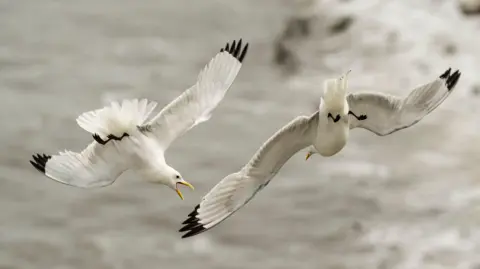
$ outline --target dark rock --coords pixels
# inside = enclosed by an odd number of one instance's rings
[[[448,55],[451,55],[456,54],[457,50],[457,47],[453,44],[447,44],[444,48],[444,53]]]
[[[477,0],[469,0],[467,1],[458,1],[460,2],[459,7],[463,14],[467,16],[477,15],[480,14],[480,1],[474,2]]]
[[[293,51],[286,45],[285,41],[281,40],[279,40],[275,43],[274,48],[274,62],[278,65],[283,66],[287,72],[291,73],[295,73],[298,70],[299,66],[299,61]]]
[[[338,19],[329,27],[329,32],[332,34],[338,34],[347,31],[351,26],[354,21],[354,18],[350,16],[346,16]]]
[[[311,24],[312,20],[311,18],[303,17],[299,17],[297,18],[290,18],[286,25],[285,29],[282,35],[282,38],[286,38],[286,39],[298,37],[308,37],[311,33]]]
[[[471,93],[476,96],[480,95],[480,85],[477,84],[473,86],[471,90]]]

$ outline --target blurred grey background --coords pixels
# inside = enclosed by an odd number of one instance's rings
[[[0,4],[0,204],[0,269],[29,269],[232,268],[425,269],[480,269],[480,190],[479,186],[480,132],[480,19],[474,15],[466,16],[455,0],[366,0],[304,1],[282,0],[175,0],[84,0],[80,1],[2,0]],[[82,150],[92,137],[76,125],[75,118],[82,112],[102,107],[112,100],[146,97],[165,105],[195,82],[198,72],[226,43],[240,37],[251,44],[241,73],[211,119],[176,141],[166,155],[167,161],[197,187],[195,191],[184,190],[185,202],[165,187],[149,184],[129,171],[108,188],[89,190],[78,189],[57,183],[38,173],[28,162],[32,154],[38,152],[53,154],[63,149]],[[450,66],[463,72],[455,92],[436,110],[415,126],[386,137],[380,137],[363,130],[354,130],[345,149],[332,158],[313,157],[305,163],[303,151],[293,157],[270,184],[247,206],[216,228],[187,240],[180,239],[180,224],[205,193],[226,175],[242,167],[266,139],[296,115],[311,113],[316,108],[325,78],[335,77],[351,68],[350,91],[373,90],[404,96],[414,87],[438,76]]]

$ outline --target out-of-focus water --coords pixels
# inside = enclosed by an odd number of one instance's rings
[[[480,268],[480,193],[479,188],[480,134],[480,100],[471,91],[480,78],[480,21],[476,18],[464,19],[453,1],[435,0],[353,1],[326,1],[320,4],[311,35],[306,41],[292,41],[302,68],[294,75],[288,76],[273,64],[274,43],[293,11],[291,2],[267,0],[167,1],[88,0],[76,1],[2,0],[0,4],[0,202],[0,269],[215,268],[350,268],[354,269],[391,268]],[[81,150],[92,138],[76,125],[75,119],[81,112],[98,108],[115,99],[147,97],[165,105],[194,82],[199,71],[226,42],[241,37],[250,42],[251,47],[239,76],[210,121],[197,127],[176,142],[166,154],[167,161],[197,187],[194,192],[184,191],[186,201],[181,201],[170,189],[147,183],[132,173],[126,173],[111,187],[94,190],[83,190],[59,184],[42,176],[28,162],[32,153],[41,152],[52,154],[64,149]],[[187,240],[180,240],[180,224],[205,193],[226,175],[239,169],[268,137],[295,116],[312,112],[321,92],[322,80],[351,69],[350,84],[351,91],[370,90],[405,95],[410,89],[439,75],[450,66],[461,69],[463,75],[454,94],[441,106],[417,125],[386,137],[378,137],[366,131],[354,129],[346,149],[331,158],[315,157],[305,163],[304,151],[293,157],[270,184],[248,205],[215,229]],[[353,25],[345,32],[335,35],[328,34],[327,26],[344,13],[354,16]]]

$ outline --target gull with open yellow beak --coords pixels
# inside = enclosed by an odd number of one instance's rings
[[[184,198],[181,192],[178,187],[179,184],[182,185],[189,187],[192,190],[194,190],[194,186],[191,184],[185,181],[180,181],[176,183],[175,189],[179,197],[183,200],[184,200]]]
[[[56,155],[36,154],[30,162],[37,170],[53,180],[73,186],[87,188],[102,187],[112,184],[125,170],[133,170],[150,182],[165,185],[176,191],[179,197],[184,198],[178,187],[183,185],[193,189],[192,185],[183,179],[180,173],[167,164],[164,155],[171,143],[197,125],[208,120],[211,116],[213,111],[223,99],[239,72],[248,49],[248,44],[242,45],[242,39],[226,44],[208,63],[199,74],[195,83],[154,116],[150,117],[157,104],[156,102],[143,99],[124,100],[120,103],[114,102],[103,108],[83,113],[77,119],[77,124],[93,136],[93,141],[81,152],[64,151]]]

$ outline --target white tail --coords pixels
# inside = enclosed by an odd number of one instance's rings
[[[118,136],[120,136],[124,133],[129,131],[144,123],[155,108],[157,103],[153,101],[133,99],[134,100],[123,100],[121,104],[113,102],[108,106],[103,108],[83,113],[76,119],[79,126],[88,132],[102,136],[100,137],[105,137],[111,134]]]
[[[328,106],[331,109],[335,107],[343,106],[345,98],[345,93],[346,93],[342,88],[340,81],[337,79],[329,79],[325,81],[324,86],[324,93],[322,97],[325,102]]]
[[[327,79],[324,83],[324,93],[322,98],[325,102],[331,109],[336,108],[342,108],[345,102],[348,84],[348,77],[347,77],[350,72],[350,70],[343,75],[339,78],[335,79]]]

